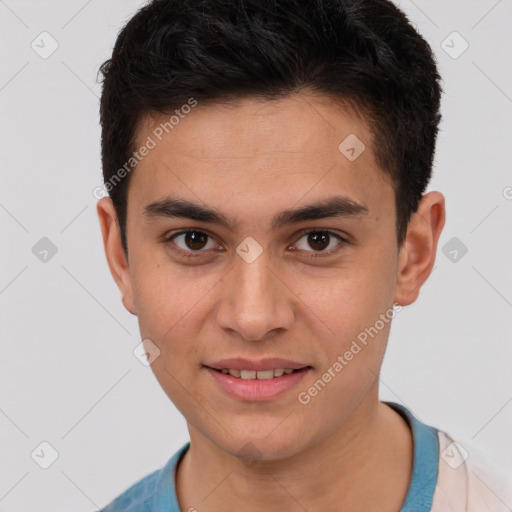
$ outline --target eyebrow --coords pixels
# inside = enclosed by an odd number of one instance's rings
[[[278,213],[273,217],[271,225],[274,230],[286,225],[325,218],[342,217],[347,218],[363,216],[370,213],[368,207],[344,196],[335,196],[330,198],[295,209],[288,209]],[[197,221],[221,225],[234,232],[240,224],[218,210],[210,207],[206,207],[194,202],[179,198],[167,197],[149,204],[144,209],[144,216],[149,219],[158,218],[185,218]]]

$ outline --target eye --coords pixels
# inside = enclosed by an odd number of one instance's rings
[[[335,252],[332,249],[345,244],[348,244],[348,241],[339,235],[327,230],[311,230],[303,234],[303,235],[295,245],[300,250],[316,253],[320,253],[320,255],[329,255]],[[308,257],[317,257],[314,254]],[[313,249],[313,251],[309,251],[309,247]]]
[[[168,243],[170,250],[186,257],[195,256],[195,253],[202,252],[219,247],[208,234],[203,231],[193,229],[189,229],[165,237],[164,242]]]

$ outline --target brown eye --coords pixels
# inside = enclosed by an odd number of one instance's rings
[[[205,233],[199,232],[187,232],[184,236],[184,241],[188,248],[195,250],[199,250],[203,249],[206,244],[208,237]]]
[[[181,250],[187,252],[195,252],[216,247],[216,245],[208,234],[197,230],[190,230],[178,233],[168,238],[168,241],[173,243]],[[208,246],[208,241],[210,240],[211,244],[212,245]]]
[[[330,231],[312,230],[313,231],[306,232],[299,240],[296,245],[298,249],[308,252],[328,253],[327,249],[331,250],[344,243],[345,241],[342,237]]]
[[[329,245],[330,239],[330,235],[325,232],[313,232],[308,234],[308,244],[316,250],[324,250]]]

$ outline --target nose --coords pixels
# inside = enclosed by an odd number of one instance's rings
[[[221,282],[222,290],[220,302],[217,309],[217,324],[224,330],[237,333],[241,338],[247,341],[265,340],[281,331],[291,329],[295,316],[295,311],[293,299],[294,295],[272,267],[265,251],[255,260],[249,263],[236,254],[231,271],[226,274]]]

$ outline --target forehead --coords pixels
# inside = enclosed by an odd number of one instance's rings
[[[282,153],[307,154],[317,153],[324,150],[326,145],[336,144],[344,132],[357,135],[367,147],[372,145],[372,138],[362,115],[348,104],[325,95],[301,92],[278,99],[272,99],[256,97],[246,97],[227,102],[210,102],[190,108],[185,104],[173,112],[166,114],[151,112],[143,116],[138,124],[135,136],[136,146],[142,144],[149,133],[160,143],[174,142],[180,146],[181,153],[192,155],[200,154],[204,157],[219,157],[239,159],[261,156],[266,152],[273,151]],[[235,143],[242,142],[242,146]]]
[[[362,204],[379,202],[383,187],[390,187],[388,180],[378,167],[374,157],[372,136],[363,117],[349,107],[326,96],[299,93],[280,99],[243,98],[230,103],[198,104],[192,108],[177,109],[169,114],[148,114],[140,120],[135,139],[135,147],[140,148],[150,140],[152,148],[138,164],[131,178],[129,196],[135,196],[139,207],[168,194],[228,207],[244,197],[247,211],[258,204],[297,204],[302,199],[317,199],[333,193],[342,194]]]

